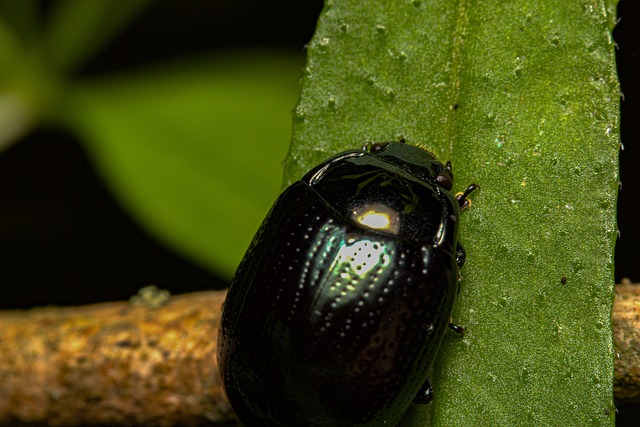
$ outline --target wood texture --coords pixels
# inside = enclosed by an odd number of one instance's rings
[[[216,340],[221,306],[226,292],[203,292],[172,297],[160,308],[158,299],[147,298],[148,303],[115,302],[79,307],[53,307],[0,313],[0,425],[15,425],[31,423],[45,423],[49,425],[141,425],[174,426],[208,425],[233,419],[232,411],[224,396],[217,369]]]
[[[640,284],[635,284],[624,282],[616,286],[616,298],[614,304],[612,319],[614,328],[614,339],[616,352],[614,393],[617,404],[640,403]]]

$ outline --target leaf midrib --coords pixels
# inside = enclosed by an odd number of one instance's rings
[[[445,139],[448,143],[449,152],[453,154],[455,142],[457,139],[457,134],[455,122],[456,107],[460,102],[461,73],[463,60],[462,59],[466,30],[468,26],[467,12],[468,8],[468,0],[458,0],[457,5],[454,31],[452,36],[453,38],[451,57],[452,66],[451,71],[452,74],[449,105],[445,117],[444,129]]]

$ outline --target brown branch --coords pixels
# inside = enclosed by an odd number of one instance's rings
[[[216,366],[216,339],[221,305],[225,295],[224,291],[195,293],[167,298],[162,293],[145,290],[142,297],[128,302],[118,302],[78,307],[56,307],[0,312],[0,425],[38,424],[76,426],[81,425],[205,425],[233,420],[233,415],[222,390]],[[613,315],[616,349],[620,356],[616,361],[615,390],[617,403],[640,402],[640,286],[625,283],[618,286]]]
[[[152,308],[162,300],[161,292],[146,299],[147,305],[118,302],[78,307],[63,307],[38,308],[26,311],[0,312],[0,425],[15,425],[31,423],[72,426],[76,425],[207,425],[232,419],[232,412],[224,396],[216,365],[216,340],[221,306],[225,292],[203,292],[173,297],[162,307]]]
[[[614,333],[615,348],[618,356],[615,362],[615,378],[614,391],[617,404],[640,403],[640,284],[633,284],[628,281],[616,286],[616,297],[613,310],[612,318]]]

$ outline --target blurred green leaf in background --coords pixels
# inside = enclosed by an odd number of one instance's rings
[[[126,208],[152,234],[191,259],[229,279],[260,222],[278,193],[282,179],[282,166],[290,139],[291,113],[298,95],[298,83],[303,64],[302,56],[268,50],[232,51],[173,60],[167,63],[81,79],[75,78],[75,72],[88,61],[125,25],[149,4],[150,0],[62,0],[51,3],[44,16],[40,16],[37,1],[1,0],[0,8],[0,148],[8,146],[35,127],[44,124],[64,127],[79,137],[111,189]]]
[[[240,55],[220,55],[214,60],[200,60],[130,73],[124,76],[78,85],[72,89],[68,99],[69,110],[64,113],[70,126],[78,130],[107,178],[133,214],[155,234],[197,261],[230,277],[263,217],[278,194],[282,178],[282,165],[290,139],[291,111],[297,97],[297,80],[302,64],[297,58],[251,51]]]

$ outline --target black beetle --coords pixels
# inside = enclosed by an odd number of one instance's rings
[[[453,180],[450,161],[445,166],[423,148],[400,143],[367,143],[362,149],[343,152],[322,163],[282,193],[257,232],[234,277],[224,305],[218,340],[218,363],[227,395],[240,420],[248,426],[304,426],[395,425],[412,402],[429,403],[433,394],[427,378],[447,325],[461,334],[461,327],[449,323],[465,253],[458,241],[459,211],[470,203],[467,197],[477,186],[472,183],[463,194],[451,195]]]

